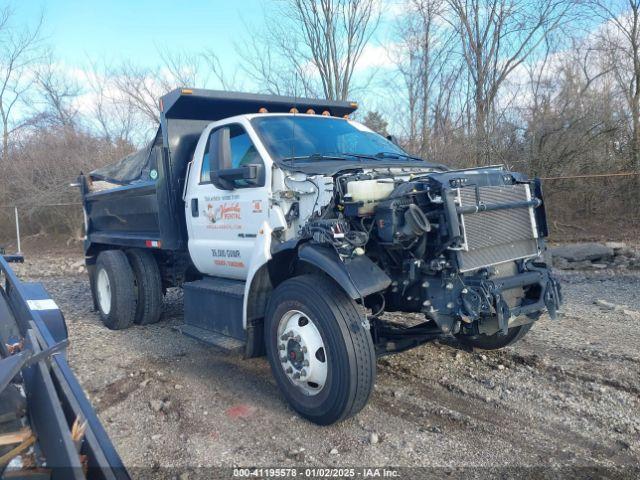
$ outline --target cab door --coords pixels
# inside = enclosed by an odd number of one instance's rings
[[[201,273],[233,279],[246,279],[258,231],[268,215],[268,172],[264,161],[246,128],[240,122],[214,128],[210,131],[205,147],[196,151],[193,166],[196,170],[190,173],[188,192],[185,196],[186,217],[189,235],[188,247],[193,263]],[[244,179],[241,174],[246,171],[258,172],[256,178]],[[225,152],[214,146],[221,138],[225,138]]]

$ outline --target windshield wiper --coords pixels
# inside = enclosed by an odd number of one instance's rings
[[[348,158],[358,156],[351,154],[344,153],[346,154],[327,154],[315,153],[310,155],[297,156],[285,157],[281,161],[292,162],[299,160],[322,161],[343,161]]]
[[[406,154],[395,152],[379,152],[375,154],[375,158],[382,159],[402,159],[400,158],[408,159],[416,161],[424,162],[424,160],[418,157],[413,156]]]
[[[387,159],[410,159],[410,160],[423,162],[422,159],[405,154],[393,152],[379,152],[374,154],[348,153],[337,152],[333,153],[316,153],[309,155],[286,157],[281,160],[291,162],[298,160],[317,161],[343,161],[352,158],[358,159],[361,163],[364,160],[370,160],[379,161]]]
[[[378,157],[374,155],[363,154],[355,153],[346,153],[343,155],[361,159],[374,160],[378,161],[382,159],[381,157]]]
[[[410,155],[393,152],[379,152],[375,154],[364,154],[354,153],[344,154],[354,157],[364,159],[376,160],[395,159],[411,159],[411,160],[423,162],[421,158],[410,156]]]

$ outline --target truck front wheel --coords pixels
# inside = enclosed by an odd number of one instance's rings
[[[285,281],[275,289],[269,303],[266,316],[265,333],[267,355],[275,378],[286,399],[299,414],[316,424],[327,425],[340,421],[354,415],[364,407],[371,393],[375,381],[376,367],[376,356],[371,336],[355,303],[331,279],[318,275],[303,275]]]
[[[108,328],[116,330],[128,328],[133,323],[136,310],[136,300],[134,286],[134,275],[125,253],[119,250],[109,250],[99,253],[96,264],[94,286],[96,302],[102,321]]]

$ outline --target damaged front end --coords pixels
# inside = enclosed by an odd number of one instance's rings
[[[470,170],[418,173],[403,176],[391,171],[372,171],[339,175],[332,212],[324,211],[323,218],[310,221],[305,230],[312,243],[330,243],[346,265],[364,254],[391,280],[384,290],[360,296],[371,312],[372,333],[380,354],[404,350],[434,339],[454,336],[467,345],[485,348],[500,348],[510,343],[520,330],[526,329],[546,311],[555,319],[561,303],[560,287],[543,258],[547,225],[540,183],[498,166]],[[426,320],[412,325],[388,321],[383,312],[421,312]],[[382,196],[378,193],[383,190],[389,192]]]
[[[509,329],[538,319],[542,313],[546,309],[552,319],[556,319],[561,300],[560,286],[544,264],[537,264],[533,261],[517,262],[518,273],[507,276],[491,276],[487,270],[480,274],[465,278],[465,285],[460,292],[461,305],[457,313],[464,323],[462,327],[463,333],[469,335],[492,335],[498,333],[505,336]],[[521,291],[522,295],[509,295],[515,290]]]

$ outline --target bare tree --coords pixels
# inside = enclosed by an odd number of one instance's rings
[[[228,77],[223,69],[217,56],[213,50],[208,50],[195,54],[187,54],[180,52],[173,52],[159,48],[158,52],[162,63],[152,68],[136,65],[130,62],[125,62],[115,71],[110,72],[110,77],[114,85],[120,92],[119,96],[126,106],[133,108],[153,124],[159,123],[159,98],[167,92],[176,88],[193,87],[207,87],[210,83],[212,78],[218,83],[217,87],[226,90],[230,88],[234,81]]]
[[[86,120],[89,124],[89,128],[108,142],[117,145],[132,145],[139,130],[145,132],[152,126],[146,117],[141,118],[131,99],[123,95],[116,86],[114,80],[115,75],[112,69],[105,65],[100,65],[92,62],[85,70],[85,81],[90,97],[90,104]]]
[[[423,58],[427,55],[422,51],[423,39],[430,34],[424,30],[424,25],[415,14],[414,10],[410,8],[407,14],[401,17],[395,26],[397,41],[392,44],[388,53],[398,72],[401,86],[405,93],[406,111],[406,119],[402,126],[405,131],[405,143],[408,150],[417,152],[420,142],[418,138],[419,124],[419,114],[422,89],[423,77],[430,74],[430,70],[422,70]]]
[[[452,68],[459,72],[459,68],[451,63],[452,47],[452,37],[451,32],[442,27],[442,23],[439,19],[443,12],[444,0],[410,0],[407,4],[407,13],[398,20],[396,27],[396,40],[393,44],[389,53],[400,75],[402,85],[406,92],[406,99],[408,114],[406,119],[407,145],[411,150],[426,157],[430,152],[432,130],[435,120],[435,114],[440,115],[448,111],[450,93],[454,89],[456,75],[451,75]]]
[[[281,8],[273,13],[273,21],[268,21],[270,28],[260,37],[250,41],[242,55],[248,63],[246,67],[248,73],[261,82],[267,90],[295,94],[301,89],[306,94],[319,94],[330,100],[345,100],[349,96],[356,67],[366,46],[378,24],[379,18],[375,0],[286,0]],[[284,92],[280,81],[285,77],[293,78],[284,84],[284,89],[293,89],[293,92]]]
[[[28,124],[28,118],[14,119],[15,108],[28,92],[33,83],[33,76],[29,74],[28,70],[38,58],[40,45],[40,34],[42,23],[42,16],[33,28],[16,28],[12,23],[14,13],[10,6],[6,6],[0,12],[0,120],[2,124],[2,161],[8,160],[10,135],[14,132]]]
[[[490,162],[489,124],[497,96],[506,79],[519,66],[535,51],[544,40],[545,36],[559,27],[573,4],[570,0],[447,0],[451,13],[450,23],[457,30],[462,55],[471,79],[474,111],[476,143],[476,164],[486,164]]]
[[[152,124],[158,124],[160,120],[159,99],[162,95],[173,89],[180,87],[191,87],[196,84],[200,67],[198,57],[181,54],[172,54],[168,52],[164,52],[159,49],[159,53],[162,60],[162,64],[152,68],[137,65],[130,62],[123,63],[118,70],[111,74],[114,85],[120,92],[119,96],[124,103],[132,106]]]
[[[526,124],[524,137],[526,141],[525,148],[528,165],[520,165],[536,175],[547,174],[560,175],[569,171],[597,171],[603,168],[612,168],[608,163],[612,152],[604,153],[617,143],[615,137],[621,126],[615,108],[618,103],[612,96],[613,91],[607,78],[610,72],[606,67],[605,61],[590,44],[573,40],[571,49],[559,58],[553,58],[549,44],[545,48],[546,53],[541,61],[527,67],[529,77],[530,99],[522,113],[522,117]]]
[[[78,119],[78,109],[75,102],[81,93],[81,89],[77,81],[71,77],[56,64],[53,54],[49,52],[44,60],[35,70],[35,88],[40,99],[39,104],[40,111],[35,115],[46,123],[67,127],[74,126]]]
[[[631,121],[631,162],[634,168],[640,170],[640,0],[592,0],[593,11],[605,22],[600,31],[599,37],[602,49],[607,52],[611,68],[627,104]]]
[[[162,48],[158,48],[157,50],[161,60],[161,69],[165,69],[167,74],[163,75],[161,70],[158,82],[163,86],[171,86],[194,87],[207,83],[207,78],[202,78],[202,59],[201,55],[185,53],[181,51],[173,51]]]
[[[163,79],[159,68],[154,69],[138,66],[126,61],[112,76],[115,87],[119,90],[122,101],[131,105],[152,124],[158,124],[160,120],[159,104],[158,103],[160,96],[171,89]]]
[[[301,48],[294,38],[287,42],[283,29],[282,35],[269,32],[260,36],[251,36],[239,51],[239,55],[243,61],[242,68],[245,74],[253,81],[259,85],[262,90],[275,95],[304,96],[321,96],[314,83],[314,72],[308,67],[308,63],[296,54]],[[270,41],[265,41],[266,36],[270,37]]]
[[[200,56],[204,62],[206,71],[210,74],[217,83],[216,88],[220,88],[223,90],[241,90],[243,89],[237,78],[237,68],[231,75],[223,68],[218,55],[213,49],[206,49]]]
[[[6,167],[6,178],[10,178],[11,182],[5,185],[8,195],[7,201],[17,206],[26,218],[25,224],[21,225],[25,233],[65,233],[79,239],[82,222],[82,210],[76,206],[56,205],[77,203],[77,192],[69,188],[69,182],[81,171],[90,171],[97,167],[110,163],[131,152],[133,146],[112,144],[83,129],[54,125],[43,128],[27,130],[20,136],[12,150],[12,160]]]

